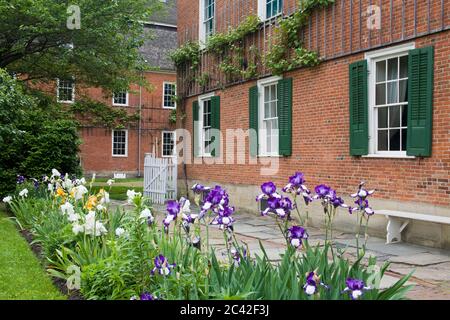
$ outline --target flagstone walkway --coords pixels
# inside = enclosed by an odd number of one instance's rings
[[[416,286],[408,293],[408,298],[420,300],[436,300],[441,299],[450,300],[450,251],[403,243],[385,245],[385,239],[370,237],[367,243],[367,256],[375,256],[380,265],[387,261],[391,263],[380,286],[385,287],[390,286],[403,276],[414,270],[413,276],[408,283]],[[274,219],[270,217],[261,217],[253,214],[240,212],[236,217],[236,222],[234,226],[237,238],[247,244],[252,255],[262,255],[259,242],[262,243],[269,258],[275,262],[280,259],[280,254],[284,252],[286,244]],[[356,259],[356,247],[354,234],[336,232],[333,237],[338,248],[345,249],[345,256],[352,260]],[[219,255],[225,255],[225,249],[223,233],[217,229],[210,232],[210,244],[215,247]],[[317,228],[308,228],[309,242],[312,246],[324,243],[325,231]],[[154,206],[154,211],[158,217],[165,215],[165,206]]]

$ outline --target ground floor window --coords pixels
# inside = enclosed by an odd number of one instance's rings
[[[112,156],[115,157],[127,157],[128,153],[128,131],[126,130],[113,130],[112,135]]]
[[[259,154],[263,156],[275,156],[279,155],[279,130],[278,107],[278,85],[279,77],[262,80],[258,85],[259,95],[259,116],[260,130],[259,141],[260,139],[259,148]]]
[[[170,157],[175,156],[175,132],[173,131],[163,131],[162,134],[162,156],[165,157]]]

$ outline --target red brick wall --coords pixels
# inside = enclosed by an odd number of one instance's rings
[[[220,183],[251,184],[256,185],[271,179],[281,186],[286,183],[287,177],[297,170],[305,173],[308,185],[312,187],[319,183],[329,184],[342,193],[350,194],[362,179],[367,181],[370,187],[377,189],[377,197],[385,199],[415,201],[446,206],[450,205],[450,190],[449,186],[450,172],[450,32],[446,31],[432,36],[420,38],[415,41],[417,48],[431,45],[435,46],[434,116],[433,123],[433,153],[431,158],[417,159],[379,159],[350,157],[349,152],[349,127],[348,64],[364,58],[362,53],[326,62],[317,67],[297,70],[284,76],[293,78],[293,153],[291,157],[280,158],[280,169],[277,175],[270,177],[260,177],[260,165],[187,165],[188,179],[210,180]],[[221,130],[240,128],[248,129],[248,88],[255,85],[254,81],[228,88],[224,91],[215,91],[221,98]],[[192,131],[192,102],[195,98],[189,98],[186,105],[187,115],[186,124],[187,130]],[[249,152],[247,144],[246,149],[247,158]]]
[[[152,86],[152,90],[148,91],[143,88],[142,93],[141,141],[140,144],[140,159],[138,162],[139,146],[139,132],[137,127],[132,127],[128,128],[128,157],[124,158],[112,157],[112,141],[111,130],[103,128],[85,127],[81,129],[81,136],[83,143],[81,146],[81,158],[83,170],[88,173],[106,174],[112,172],[128,172],[133,174],[137,174],[140,162],[140,171],[143,172],[143,164],[145,153],[154,152],[159,156],[161,153],[161,135],[163,130],[174,130],[175,126],[169,123],[169,117],[171,110],[163,109],[162,105],[163,93],[163,82],[175,82],[176,78],[175,74],[167,73],[162,73],[150,72],[145,74],[147,79]],[[140,101],[139,86],[134,86],[130,89],[129,98],[129,107],[117,107],[120,108],[125,108],[133,112],[138,110]],[[92,98],[103,101],[112,106],[112,97],[105,97],[101,89],[95,88],[90,88],[83,91]]]

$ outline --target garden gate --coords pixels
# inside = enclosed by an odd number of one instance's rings
[[[144,195],[150,198],[153,203],[160,204],[164,204],[166,200],[177,198],[177,169],[176,158],[158,158],[151,154],[146,154],[144,164]]]

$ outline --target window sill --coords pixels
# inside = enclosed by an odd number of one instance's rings
[[[113,158],[126,158],[129,156],[127,155],[112,155]]]
[[[129,107],[129,104],[112,104],[112,106],[117,107]]]
[[[161,108],[165,109],[170,110],[176,110],[176,107],[171,107],[164,106]]]
[[[269,155],[261,154],[257,156],[259,157],[257,158],[281,158],[285,156],[280,155]]]
[[[62,101],[58,100],[57,103],[68,104],[73,104],[76,102],[74,101]]]
[[[401,155],[397,155],[375,154],[368,154],[370,155],[365,155],[361,157],[364,158],[381,158],[398,159],[416,159],[416,157],[414,156]]]

